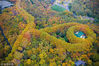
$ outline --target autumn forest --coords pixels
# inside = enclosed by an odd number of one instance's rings
[[[99,1],[97,0],[0,0],[0,66],[99,66],[99,6]]]

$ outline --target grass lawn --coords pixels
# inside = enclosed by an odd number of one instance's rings
[[[62,7],[57,5],[53,5],[51,8],[51,9],[56,11],[61,12],[65,11],[66,9]]]

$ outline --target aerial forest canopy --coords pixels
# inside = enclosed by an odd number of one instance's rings
[[[0,1],[0,66],[99,66],[99,10],[98,6],[99,4],[97,0],[4,0]]]
[[[88,15],[86,16],[97,18],[98,19],[99,18],[98,14],[99,16],[99,10],[98,12],[99,8],[98,9],[99,4],[98,3],[99,1],[95,0],[73,0],[75,1],[71,4],[70,5],[70,10],[76,14],[79,15],[84,15],[82,16]],[[75,6],[76,6],[76,7],[75,8]]]

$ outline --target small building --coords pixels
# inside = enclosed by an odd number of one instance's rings
[[[75,34],[75,36],[81,38],[85,39],[86,38],[85,34],[81,31],[77,31]]]
[[[79,66],[85,66],[85,62],[80,60],[74,63],[76,64],[74,65]]]

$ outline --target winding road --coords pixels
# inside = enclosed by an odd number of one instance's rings
[[[4,34],[3,30],[0,25],[0,30],[2,35],[7,43],[7,46],[8,44],[11,50],[12,48],[8,40]]]

